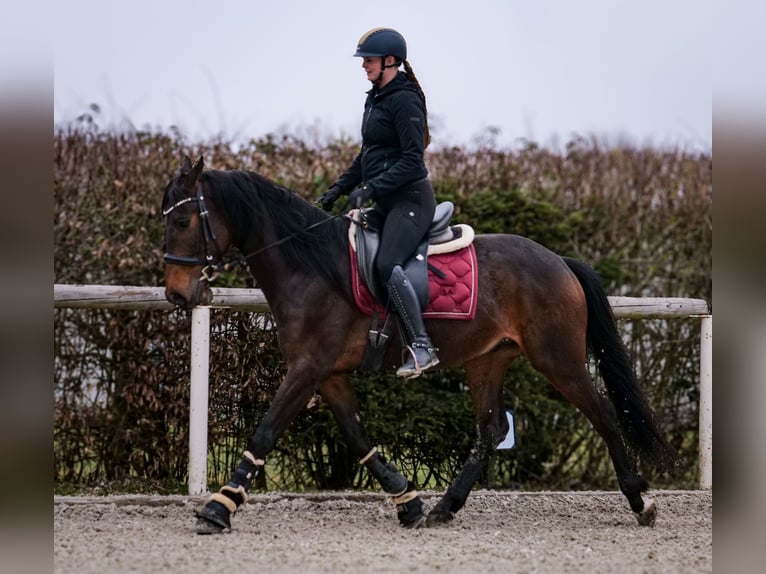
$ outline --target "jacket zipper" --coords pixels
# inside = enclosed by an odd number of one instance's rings
[[[370,116],[374,107],[375,95],[372,99],[370,107],[368,111],[365,115],[363,124],[362,129],[362,136],[364,140],[364,135],[366,131],[366,127]],[[362,156],[363,160],[369,150],[369,146],[366,146],[364,150]]]

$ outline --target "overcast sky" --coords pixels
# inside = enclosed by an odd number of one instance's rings
[[[427,95],[436,145],[466,145],[492,126],[499,129],[498,143],[509,146],[526,137],[543,145],[560,146],[576,133],[612,142],[678,146],[708,152],[712,145],[712,2],[708,0],[469,0],[387,0],[379,3],[354,0],[207,1],[181,0],[56,0],[54,30],[54,121],[58,124],[73,120],[95,102],[102,108],[99,124],[165,128],[175,124],[193,140],[219,134],[241,140],[276,131],[315,127],[323,134],[358,136],[367,82],[359,59],[352,57],[358,38],[371,27],[386,26],[399,30],[408,41],[409,59]]]

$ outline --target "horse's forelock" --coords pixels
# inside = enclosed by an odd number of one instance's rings
[[[164,191],[162,203],[162,209],[163,211],[175,203],[187,196],[188,194],[184,186],[180,182],[181,177],[180,169],[169,182],[166,186]]]

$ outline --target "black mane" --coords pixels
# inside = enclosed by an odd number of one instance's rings
[[[254,236],[260,246],[264,246],[261,226],[257,223],[267,218],[271,222],[279,238],[294,237],[272,248],[280,251],[289,267],[295,271],[315,273],[340,290],[346,290],[348,281],[338,267],[339,257],[348,257],[348,220],[337,218],[307,230],[311,225],[328,219],[330,215],[312,205],[295,193],[254,172],[233,170],[227,171],[208,170],[203,172],[200,181],[207,189],[206,193],[221,208],[230,228],[235,244],[242,246],[248,237]]]

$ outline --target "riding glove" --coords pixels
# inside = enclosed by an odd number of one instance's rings
[[[330,211],[332,208],[336,200],[342,195],[342,191],[337,187],[330,187],[328,191],[326,192],[319,198],[319,202],[325,211]]]
[[[360,207],[372,198],[373,192],[372,188],[368,184],[364,184],[356,189],[349,195],[349,205],[354,208],[358,208]]]

